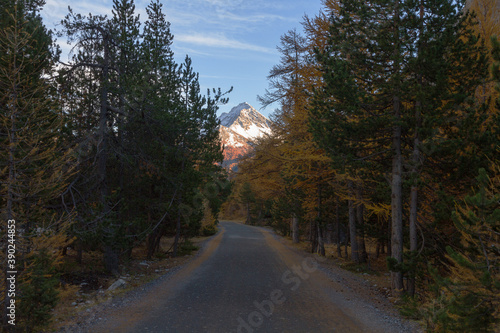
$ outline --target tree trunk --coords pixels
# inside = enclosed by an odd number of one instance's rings
[[[418,188],[416,185],[412,185],[411,189],[410,198],[410,218],[409,222],[410,240],[410,251],[415,255],[416,255],[418,244],[416,225],[417,224],[418,202]],[[415,266],[409,273],[408,288],[408,294],[413,297],[415,293]],[[416,259],[415,257],[412,258]]]
[[[112,273],[113,275],[117,276],[120,274],[119,263],[119,256],[118,252],[112,245],[106,244],[104,248],[104,255],[105,265],[108,271]]]
[[[157,243],[158,243],[157,239],[159,234],[159,228],[156,228],[156,229],[152,231],[147,240],[147,259],[151,259],[154,254],[155,254],[157,247]]]
[[[348,202],[349,220],[349,228],[351,248],[351,260],[357,263],[360,262],[358,245],[357,238],[356,214],[355,204],[354,200],[350,199]],[[351,198],[354,197],[353,181],[348,181],[348,185],[349,191]]]
[[[387,222],[387,226],[385,231],[386,233],[386,240],[387,256],[390,257],[392,256],[391,236],[392,231],[391,224]]]
[[[250,205],[250,204],[248,201],[246,204],[246,210],[247,214],[246,219],[246,224],[250,225],[251,223]]]
[[[108,103],[109,59],[109,36],[103,36],[104,50],[104,58],[102,83],[100,99],[99,131],[100,143],[98,150],[97,162],[98,166],[98,173],[100,184],[100,199],[102,208],[105,214],[109,214],[110,208],[108,204],[109,190],[107,182],[107,161],[109,152],[108,135]],[[107,271],[108,271],[116,275],[119,271],[119,255],[114,245],[115,244],[105,244],[104,249],[104,261]],[[109,228],[110,233],[108,242],[113,242],[115,237],[113,228]]]
[[[317,221],[311,221],[310,227],[311,237],[311,253],[316,253],[318,248],[318,232]]]
[[[318,246],[317,253],[321,255],[321,256],[325,256],[326,252],[325,253],[324,240],[324,229],[321,225],[320,223],[317,224],[318,242]]]
[[[317,234],[318,244],[317,253],[321,255],[321,256],[325,256],[324,240],[324,236],[321,210],[322,200],[321,181],[320,179],[320,183],[318,185],[318,199],[317,203],[318,207],[317,206],[318,211],[317,216]]]
[[[340,223],[339,204],[339,198],[337,195],[336,199],[335,218],[335,228],[337,243],[337,253],[339,257],[342,257],[341,247],[340,232]]]
[[[395,1],[395,32],[396,30],[394,57],[395,59],[394,70],[396,74],[393,101],[393,115],[394,119],[393,132],[393,153],[392,170],[391,193],[391,208],[392,218],[391,225],[392,229],[391,234],[391,254],[398,264],[403,264],[403,225],[402,214],[403,210],[402,203],[402,153],[401,149],[402,139],[401,110],[399,73],[400,69],[400,45],[398,29],[399,29],[399,1]],[[393,271],[391,274],[391,281],[392,291],[394,295],[402,295],[404,290],[403,275],[401,271]]]
[[[409,222],[410,250],[413,255],[414,260],[417,258],[415,258],[418,246],[417,230],[418,216],[418,178],[420,163],[420,144],[419,129],[421,126],[421,114],[422,102],[418,99],[415,104],[415,123],[414,144],[412,156],[412,183],[410,195],[410,211]],[[414,261],[413,269],[410,271],[408,283],[408,293],[411,297],[415,295],[415,276],[416,264]],[[421,1],[420,8],[420,20],[422,21],[420,31],[421,36],[423,32],[423,22],[424,16],[423,5]],[[420,86],[422,85],[422,75],[418,73],[417,81]]]
[[[357,225],[359,233],[358,239],[359,239],[360,262],[363,263],[367,262],[368,256],[366,249],[365,239],[364,234],[364,205],[362,202],[363,197],[362,196],[362,189],[358,186],[356,189],[356,195],[358,203],[356,207],[356,211]]]
[[[106,38],[104,41],[105,46],[103,72],[102,84],[100,92],[100,103],[99,126],[99,144],[97,148],[97,169],[99,181],[100,197],[101,203],[104,210],[107,214],[108,207],[107,200],[108,195],[107,178],[107,173],[108,143],[107,123],[108,113],[108,94],[109,66],[109,56]]]
[[[180,236],[181,226],[181,213],[179,208],[179,213],[177,218],[176,221],[176,231],[174,240],[173,251],[173,257],[177,257],[178,252],[178,248]]]
[[[176,231],[174,240],[173,251],[173,257],[177,257],[178,252],[178,248],[180,236],[181,228],[181,223],[182,213],[181,208],[183,200],[183,187],[184,183],[182,178],[180,179],[179,188],[179,196],[177,201],[178,203],[178,216],[176,220]],[[182,153],[183,154],[180,173],[181,177],[182,177],[185,170],[185,166],[186,158],[184,148],[184,140],[181,145]]]
[[[391,190],[392,194],[391,199],[392,222],[391,243],[391,254],[398,264],[402,264],[403,260],[403,231],[402,208],[402,165],[401,142],[401,125],[397,124],[394,128],[394,139],[393,143],[394,153],[392,171],[392,179]],[[399,295],[404,291],[402,271],[391,271],[392,289],[394,293]],[[399,110],[399,98],[395,96],[395,107],[396,121],[398,121],[400,117]]]
[[[348,245],[350,236],[349,233],[346,232],[346,235],[344,243],[344,250],[345,258],[348,259]]]
[[[410,250],[413,255],[416,255],[418,245],[417,230],[418,208],[418,167],[420,155],[419,148],[418,123],[415,129],[414,144],[414,148],[412,156],[412,183],[410,195],[410,205],[409,228],[410,246]],[[410,271],[408,283],[408,292],[412,297],[415,293],[415,266]],[[420,103],[418,100],[416,107],[415,115],[417,123],[420,121]]]
[[[292,235],[293,243],[299,243],[300,239],[299,238],[299,220],[295,214],[293,214],[292,219]]]

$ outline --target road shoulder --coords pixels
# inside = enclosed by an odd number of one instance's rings
[[[167,284],[171,286],[182,280],[182,278],[188,276],[190,272],[213,253],[219,244],[225,229],[220,225],[217,234],[209,238],[204,240],[199,244],[200,248],[194,255],[186,259],[179,265],[174,267],[164,274],[160,275],[156,278],[142,285],[110,298],[102,302],[88,306],[84,309],[76,314],[66,322],[58,325],[57,332],[59,333],[110,332],[118,332],[120,327],[124,328],[128,328],[135,323],[141,320],[155,304],[156,297],[167,297],[172,288],[164,288]],[[127,318],[126,322],[122,318]]]
[[[324,287],[322,292],[333,301],[341,304],[345,311],[356,317],[362,312],[367,314],[362,319],[366,321],[367,325],[377,325],[381,327],[376,331],[384,331],[386,326],[391,328],[390,332],[423,332],[421,325],[415,321],[403,318],[398,312],[396,306],[369,280],[369,276],[366,273],[356,274],[350,271],[340,268],[333,258],[323,258],[298,248],[290,240],[275,233],[272,229],[264,227],[258,227],[264,234],[270,243],[274,243],[273,246],[279,250],[283,259],[291,265],[307,258],[314,258],[319,270],[328,281],[327,283],[322,283]],[[294,253],[295,258],[286,252]]]

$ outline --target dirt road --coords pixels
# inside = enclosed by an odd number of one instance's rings
[[[159,283],[146,294],[127,306],[113,311],[103,320],[89,329],[93,332],[231,332],[245,333],[256,332],[410,332],[415,329],[403,321],[386,313],[369,299],[357,297],[355,292],[338,282],[343,279],[325,273],[322,267],[323,258],[312,255],[304,255],[287,247],[267,229],[228,222],[221,222],[221,231],[204,248],[202,253],[170,278]]]

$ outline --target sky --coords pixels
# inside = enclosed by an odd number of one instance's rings
[[[218,114],[229,112],[231,108],[243,102],[247,102],[268,117],[279,105],[271,105],[264,109],[257,99],[257,95],[263,95],[268,87],[267,77],[272,67],[280,62],[280,55],[276,48],[280,42],[280,37],[288,31],[295,28],[300,31],[304,15],[315,16],[321,8],[321,0],[162,0],[163,11],[171,25],[174,41],[172,47],[177,62],[182,63],[187,53],[192,58],[194,70],[199,73],[202,92],[212,88],[221,88],[223,92],[233,87],[233,91],[229,95],[229,104],[220,107]],[[60,29],[59,23],[68,12],[69,5],[75,13],[85,14],[106,14],[110,17],[113,4],[113,0],[46,0],[46,4],[41,14],[47,27],[51,29]],[[135,0],[136,12],[144,23],[147,17],[145,10],[150,0]],[[62,61],[67,60],[66,55],[71,48],[62,37],[57,40],[63,51]]]

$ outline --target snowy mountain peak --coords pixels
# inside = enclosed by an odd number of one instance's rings
[[[261,114],[249,104],[245,102],[232,108],[230,112],[221,114],[219,118],[221,122],[220,131],[221,140],[224,145],[224,154],[225,156],[223,165],[232,169],[235,167],[239,158],[249,152],[252,148],[252,141],[265,135],[271,133],[271,121]]]
[[[233,107],[229,113],[222,113],[220,117],[221,123],[224,126],[229,127],[240,115],[243,111],[252,110],[256,111],[257,112],[252,106],[245,102],[241,103],[237,106]]]
[[[254,139],[262,136],[266,133],[270,133],[270,128],[271,122],[248,103],[244,102],[232,108],[229,113],[222,113],[220,117],[221,125],[226,127],[248,139]]]

